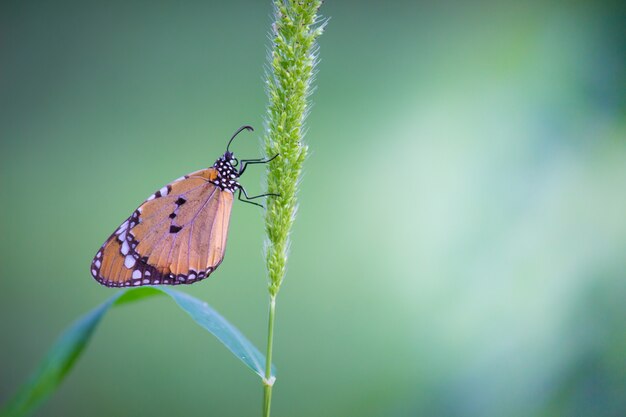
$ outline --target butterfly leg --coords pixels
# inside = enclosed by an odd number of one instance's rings
[[[279,154],[277,154],[272,157],[268,159],[263,159],[261,158],[257,159],[241,160],[241,167],[238,173],[239,176],[241,176],[249,164],[261,164],[268,163],[275,159],[275,158],[279,156]]]
[[[279,196],[278,194],[268,193],[251,197],[247,195],[247,193],[243,187],[239,188],[238,198],[240,201],[252,204],[263,208],[264,206],[260,204],[250,201],[249,200],[255,199],[268,196]],[[241,197],[243,192],[245,199]]]

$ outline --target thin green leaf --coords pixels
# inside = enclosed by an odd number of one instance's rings
[[[0,412],[0,417],[20,417],[28,415],[48,396],[58,387],[81,354],[103,316],[111,307],[129,303],[154,295],[167,294],[201,326],[217,337],[226,347],[256,373],[262,377],[266,359],[240,332],[207,304],[184,293],[160,287],[145,287],[120,291],[109,299],[74,322],[58,339],[50,349],[32,376],[19,390]]]
[[[161,290],[172,297],[180,307],[188,313],[193,319],[198,324],[218,338],[230,351],[247,365],[247,366],[263,379],[265,366],[265,357],[245,336],[218,313],[207,304],[187,294],[170,289],[161,287]],[[276,368],[272,367],[274,372]]]

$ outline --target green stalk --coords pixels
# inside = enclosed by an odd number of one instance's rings
[[[303,164],[307,154],[307,147],[303,142],[302,126],[309,107],[307,98],[311,91],[313,71],[316,61],[316,39],[323,33],[323,26],[317,13],[322,0],[273,0],[275,20],[272,26],[272,47],[269,66],[266,76],[266,85],[269,99],[265,137],[265,152],[268,157],[279,156],[268,165],[267,181],[269,193],[279,195],[268,199],[265,217],[267,238],[266,265],[268,271],[270,300],[264,392],[263,416],[269,417],[274,377],[271,372],[276,298],[285,275],[288,252],[290,231],[294,220],[297,203],[296,194]]]
[[[272,393],[272,388],[275,378],[271,376],[271,360],[267,359],[266,362],[265,377],[263,381],[264,385],[264,395],[263,416],[269,416],[270,414],[271,399]],[[271,296],[270,299],[270,304],[268,326],[267,355],[267,357],[271,358],[273,349],[273,334],[274,328],[275,306],[275,297]]]

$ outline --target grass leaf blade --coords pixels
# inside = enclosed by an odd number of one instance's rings
[[[10,402],[6,405],[0,413],[2,417],[14,417],[27,415],[35,409],[38,404],[54,391],[64,378],[84,349],[101,319],[106,312],[124,293],[118,292],[112,297],[74,322],[57,340],[49,350],[37,369],[30,378],[20,389]]]
[[[161,290],[172,297],[177,304],[191,316],[194,321],[217,338],[237,357],[253,371],[263,378],[265,366],[265,357],[243,334],[206,303],[187,294],[166,288],[161,288]]]
[[[166,294],[170,296],[182,310],[188,313],[193,320],[220,340],[229,350],[258,375],[262,377],[266,359],[255,346],[238,330],[206,303],[184,293],[161,287],[144,287],[120,291],[100,305],[79,318],[65,330],[48,351],[46,355],[28,381],[22,385],[13,398],[0,409],[0,417],[20,417],[29,415],[58,387],[84,350],[98,325],[105,314],[112,307],[137,301],[150,296]]]

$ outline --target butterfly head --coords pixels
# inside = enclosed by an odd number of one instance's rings
[[[234,155],[232,152],[226,151],[222,157],[220,159],[230,164],[231,166],[235,167],[237,166],[239,162],[237,158],[236,159]]]
[[[230,145],[238,134],[244,130],[253,131],[254,129],[250,126],[245,125],[238,129],[233,135],[227,144],[226,151],[215,163],[213,167],[217,172],[217,178],[213,182],[223,190],[227,190],[234,193],[237,189],[241,188],[240,184],[235,181],[240,176],[243,171],[236,168],[239,163],[238,159],[234,155],[229,149]]]

